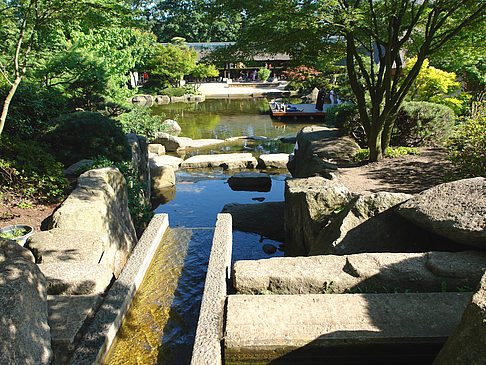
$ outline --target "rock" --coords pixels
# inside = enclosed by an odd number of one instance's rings
[[[259,156],[258,161],[258,168],[265,169],[287,169],[287,164],[289,160],[289,154],[281,153],[277,154],[264,154]]]
[[[170,134],[163,132],[157,132],[154,139],[151,142],[151,143],[163,145],[166,151],[170,152],[174,152],[178,150],[179,148],[183,148],[185,146],[185,142],[191,138],[178,137],[172,136]]]
[[[402,216],[427,230],[450,239],[461,244],[486,249],[486,177],[477,177],[443,184],[424,191],[398,207],[397,212]]]
[[[261,173],[255,172],[245,171],[241,171],[232,176],[228,179],[228,183],[231,189],[235,191],[252,191],[267,192],[271,190],[272,181],[269,175]]]
[[[201,102],[205,101],[205,95],[190,95],[189,100],[191,102]]]
[[[222,213],[229,213],[232,215],[233,229],[245,232],[256,233],[277,241],[284,242],[283,215],[284,202],[265,202],[267,203],[245,204],[241,204],[235,203],[227,204],[222,208]]]
[[[77,187],[54,213],[51,223],[49,228],[58,228],[72,230],[85,230],[97,232],[102,234],[104,246],[104,253],[101,262],[111,268],[117,278],[137,241],[135,230],[129,213],[125,178],[117,169],[112,167],[106,167],[85,172],[78,178]]]
[[[0,364],[50,364],[52,355],[50,329],[48,323],[48,313],[45,278],[33,261],[33,256],[28,250],[18,245],[16,241],[8,240],[0,238],[0,309],[1,313],[0,340]]]
[[[287,246],[286,255],[294,256],[303,255],[307,255],[310,249],[310,244],[324,227],[335,210],[345,207],[352,200],[352,195],[345,186],[320,177],[313,177],[304,179],[287,179],[285,189],[285,234]]]
[[[176,121],[171,119],[167,119],[162,123],[161,127],[163,131],[172,135],[178,135],[182,130],[180,126]]]
[[[74,345],[79,331],[87,318],[93,315],[102,300],[101,296],[97,295],[93,295],[79,296],[47,296],[49,317],[48,319],[51,330],[52,342],[52,346],[54,354],[54,359],[53,364],[67,364],[71,356],[74,349]]]
[[[93,160],[88,159],[84,159],[82,160],[77,162],[73,164],[63,171],[64,176],[78,176],[77,170],[83,168],[88,168],[93,164]]]
[[[352,161],[360,148],[358,144],[348,137],[339,137],[339,129],[317,126],[304,127],[297,136],[296,148],[293,156],[287,166],[293,177],[306,177],[318,175],[331,178],[330,171],[336,170],[337,165],[325,161],[331,159],[336,159],[341,161],[346,160]]]
[[[237,169],[254,168],[257,166],[257,162],[251,153],[233,153],[229,154],[201,155],[193,156],[186,160],[181,164],[181,168],[221,168],[225,170],[232,169]]]
[[[159,144],[154,144],[152,143],[148,145],[148,149],[149,153],[152,153],[156,155],[164,155],[165,153],[165,148],[163,145]]]
[[[180,158],[172,156],[167,155],[164,155],[160,156],[151,156],[150,160],[149,161],[149,165],[151,169],[163,166],[169,166],[175,171],[179,170],[179,168],[181,164],[184,160]]]
[[[283,143],[291,144],[295,144],[296,142],[296,136],[293,136],[289,137],[280,137],[279,140]]]
[[[176,191],[176,187],[175,185],[155,190],[153,190],[153,197],[152,195],[153,202],[153,206],[156,207],[167,203],[175,199]]]
[[[335,252],[343,239],[346,237],[347,233],[368,219],[406,200],[410,199],[412,195],[382,192],[358,197],[349,204],[338,215],[331,219],[330,223],[319,233],[315,240],[310,242],[309,255],[315,255]]]
[[[174,172],[173,167],[165,165],[160,166],[153,166],[150,170],[152,182],[152,190],[159,190],[171,186],[175,185],[175,181],[176,181]],[[157,193],[154,194],[157,195]]]
[[[100,294],[104,293],[112,281],[113,275],[111,269],[101,264],[92,264],[81,262],[58,262],[54,263],[46,263],[37,265],[46,278],[46,282],[47,294],[52,295],[81,295]]]
[[[154,101],[153,97],[150,95],[136,95],[132,97],[131,102],[134,104],[145,106],[149,106],[149,107],[153,105]]]
[[[95,264],[99,263],[102,257],[104,244],[102,234],[98,232],[63,229],[56,228],[46,231],[35,232],[27,241],[25,245],[34,255],[36,263],[78,262],[91,263]]]
[[[334,255],[325,255],[306,257],[288,257],[259,260],[246,260],[234,262],[233,271],[233,283],[238,294],[320,294],[330,293],[337,294],[349,292],[355,293],[432,292],[450,291],[455,292],[460,288],[471,291],[479,282],[483,274],[482,270],[486,268],[486,253],[471,252],[387,253],[368,253],[338,256]]]
[[[486,364],[486,349],[485,345],[486,335],[486,274],[484,274],[481,280],[478,291],[474,295],[464,311],[460,322],[450,336],[434,361],[432,365],[443,365],[456,364],[460,365],[479,364]]]
[[[269,255],[273,254],[277,251],[277,247],[271,244],[264,244],[262,248],[262,249],[265,253]]]
[[[158,95],[155,97],[155,101],[158,105],[162,105],[169,104],[171,100],[169,96],[167,95]]]
[[[136,174],[138,180],[143,187],[143,199],[145,204],[148,205],[150,204],[150,198],[151,194],[150,189],[151,188],[150,183],[149,160],[148,155],[148,143],[147,139],[143,136],[138,135],[131,133],[126,135],[132,151],[132,160],[130,166]]]
[[[185,95],[183,96],[172,96],[171,99],[171,103],[178,103],[185,102],[187,101],[187,97]]]

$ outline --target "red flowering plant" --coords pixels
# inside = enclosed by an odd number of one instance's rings
[[[318,79],[322,72],[318,71],[314,68],[301,65],[284,71],[282,72],[282,76],[288,80],[291,89],[303,91],[304,90],[310,90],[315,87],[318,83]]]

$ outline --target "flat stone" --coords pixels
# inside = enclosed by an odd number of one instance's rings
[[[99,294],[104,293],[110,284],[113,278],[113,272],[107,267],[100,264],[92,264],[71,262],[65,263],[47,263],[37,265],[46,278],[47,295],[80,295]]]
[[[271,190],[272,181],[271,180],[270,175],[251,171],[242,171],[235,174],[228,179],[228,183],[231,189],[235,191],[252,191],[267,192]]]
[[[277,241],[284,242],[283,218],[284,212],[284,202],[264,202],[266,203],[245,204],[233,203],[227,204],[222,208],[222,213],[230,213],[233,219],[233,229],[240,231],[260,234],[261,235]]]
[[[28,239],[25,245],[33,254],[38,264],[43,263],[55,263],[64,262],[89,263],[98,264],[103,254],[103,238],[101,234],[97,232],[72,230],[55,228],[50,230],[37,232]]]
[[[148,145],[148,152],[159,156],[165,154],[165,148],[163,145],[159,144],[152,143]]]
[[[231,169],[236,169],[255,168],[257,165],[257,160],[253,157],[251,153],[232,153],[230,154],[200,155],[194,156],[186,160],[181,164],[181,168],[223,168],[224,170]]]
[[[368,293],[385,292],[433,292],[467,290],[472,291],[477,285],[486,267],[486,255],[479,252],[430,252],[428,253],[367,253],[341,256],[331,255],[324,255],[309,257],[289,257],[235,262],[233,269],[233,282],[238,294],[306,294],[363,292]]]
[[[486,178],[482,177],[460,180],[436,186],[417,195],[412,199],[398,207],[397,212],[404,217],[427,230],[465,245],[486,249]]]
[[[54,364],[67,363],[70,355],[74,349],[74,344],[80,330],[88,317],[93,316],[97,308],[101,303],[102,297],[98,295],[62,296],[54,296],[50,295],[47,297],[48,305],[48,311],[49,315],[48,319],[51,332],[51,338],[54,355]]]
[[[393,346],[393,355],[388,352],[389,360],[413,358],[419,346],[431,357],[446,340],[460,320],[463,311],[471,297],[471,293],[403,293],[401,294],[347,294],[325,295],[262,295],[258,296],[232,295],[228,297],[226,328],[224,342],[226,363],[237,363],[237,361],[270,361],[274,359],[285,359],[291,363],[307,364],[309,357],[320,361],[315,363],[324,363],[325,358],[340,355],[341,363],[346,359],[353,358],[361,363],[383,362],[386,352],[376,351],[376,346]]]
[[[259,156],[258,161],[258,167],[264,169],[287,169],[287,164],[289,160],[289,154],[281,153],[277,154],[263,154]]]
[[[150,168],[153,168],[163,166],[170,166],[175,171],[179,170],[179,167],[184,160],[180,158],[168,155],[156,156],[151,155],[149,160],[149,164]]]

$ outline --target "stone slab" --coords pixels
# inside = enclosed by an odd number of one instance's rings
[[[479,282],[486,268],[486,256],[483,252],[452,252],[410,253],[370,253],[341,256],[329,255],[306,257],[294,257],[272,258],[260,260],[244,260],[235,262],[233,269],[233,281],[238,294],[314,294],[356,292],[372,293],[412,292],[433,292],[467,290],[472,292]]]
[[[227,214],[218,214],[205,284],[200,311],[191,361],[191,365],[222,364],[221,347],[221,343],[225,301],[227,293],[227,280],[230,274],[232,247],[232,228],[231,215]]]
[[[92,231],[82,231],[56,228],[50,230],[37,232],[28,239],[25,245],[33,254],[38,264],[54,263],[61,262],[91,263],[95,264],[99,263],[103,254],[103,238],[100,233]]]
[[[152,219],[133,251],[122,272],[107,294],[103,303],[93,320],[86,333],[73,355],[70,364],[74,365],[83,364],[101,364],[117,333],[148,268],[157,249],[168,227],[169,223],[167,214],[156,214]]]
[[[149,160],[149,164],[150,168],[161,167],[159,166],[164,166],[164,165],[172,167],[174,171],[178,171],[179,167],[183,161],[183,159],[176,157],[168,155],[164,155],[158,156],[151,155]]]
[[[49,314],[48,321],[51,331],[51,338],[54,355],[53,363],[58,364],[65,363],[74,349],[74,345],[77,338],[80,334],[80,330],[88,317],[93,316],[95,312],[101,303],[102,297],[98,295],[82,295],[76,296],[50,295],[47,297],[48,303],[48,312]]]
[[[268,295],[260,296],[232,295],[228,297],[226,329],[224,343],[226,364],[243,360],[254,363],[263,358],[267,361],[283,358],[294,351],[300,351],[300,356],[295,363],[305,363],[306,353],[319,354],[322,362],[328,351],[335,347],[344,345],[345,354],[352,354],[353,346],[363,346],[376,344],[394,346],[401,345],[439,344],[444,342],[459,322],[463,311],[471,297],[471,293],[405,293],[400,294],[347,294],[325,295]],[[381,353],[370,353],[375,360],[380,359]],[[409,347],[406,354],[395,353],[395,358],[400,359],[402,355],[407,356]]]
[[[253,157],[251,153],[232,153],[230,154],[200,155],[194,156],[186,160],[181,164],[181,168],[191,169],[192,168],[221,168],[225,170],[230,169],[234,169],[255,168],[257,165],[257,160]]]
[[[289,154],[281,153],[277,154],[263,154],[259,156],[258,161],[258,167],[264,169],[287,169],[287,164],[289,160]]]
[[[241,171],[231,176],[228,180],[228,184],[232,190],[237,191],[254,191],[267,192],[271,190],[272,181],[269,175],[267,174],[251,171]]]

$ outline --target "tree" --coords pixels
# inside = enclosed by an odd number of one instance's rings
[[[0,135],[3,130],[11,101],[20,83],[28,70],[32,68],[37,60],[56,50],[56,41],[63,37],[65,32],[74,26],[82,29],[87,29],[96,24],[116,24],[123,18],[129,15],[129,9],[125,7],[121,1],[113,0],[22,0],[16,1],[0,0],[0,14],[2,21],[0,28],[0,39],[3,43],[0,47],[0,74],[10,87],[8,94],[3,101],[2,112],[0,118]]]
[[[277,2],[255,1],[248,1],[237,2],[248,18],[252,19],[253,26],[243,29],[243,38],[248,44],[250,40],[261,39],[252,43],[264,49],[286,51],[304,56],[313,50],[335,49],[339,50],[338,44],[344,44],[347,73],[359,111],[361,122],[366,132],[371,161],[381,160],[388,147],[397,113],[411,88],[425,59],[439,50],[451,39],[472,23],[486,19],[486,2],[473,0],[335,0],[322,1],[304,0],[282,0]],[[398,82],[403,70],[403,53],[408,43],[414,43],[417,60],[410,72]],[[257,24],[260,34],[265,34],[264,38],[256,35]],[[317,52],[313,52],[317,60],[321,55]],[[289,42],[297,38],[294,45]]]
[[[211,77],[215,77],[219,76],[219,72],[218,70],[213,64],[200,62],[202,63],[197,63],[194,69],[193,68],[192,73],[191,73],[196,80],[196,91],[200,86],[203,79]]]
[[[170,84],[174,87],[179,86],[183,76],[191,73],[196,66],[197,54],[195,50],[191,49],[185,45],[179,45],[169,44],[165,45],[159,44],[156,48],[154,57],[148,62],[148,68],[152,74],[160,77],[169,81]]]

